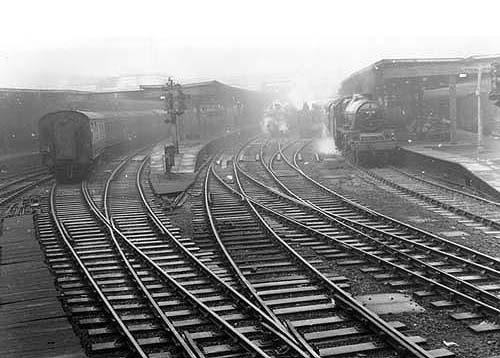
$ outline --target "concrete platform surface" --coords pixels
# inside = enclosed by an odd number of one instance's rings
[[[150,173],[150,178],[153,190],[158,195],[174,195],[184,191],[191,185],[195,178],[196,161],[199,153],[204,146],[204,144],[197,141],[185,142],[180,145],[179,152],[181,153],[175,155],[175,166],[171,168],[171,173],[165,174],[164,142],[157,144],[154,149],[151,156]]]
[[[54,285],[54,279],[44,261],[44,257],[33,231],[33,223],[32,216],[21,216],[5,219],[3,234],[0,239],[0,357],[4,358],[35,357],[39,358],[52,357],[86,357],[79,340],[75,334],[57,298],[58,294]]]
[[[480,179],[500,194],[500,137],[487,136],[483,137],[481,146],[477,146],[477,134],[464,131],[458,131],[456,144],[440,143],[409,145],[402,146],[405,150],[432,158],[460,165],[474,176]]]

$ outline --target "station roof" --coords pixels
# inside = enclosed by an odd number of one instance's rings
[[[372,93],[375,86],[381,85],[388,81],[415,78],[423,78],[435,76],[448,76],[461,73],[474,73],[478,67],[491,64],[493,62],[500,61],[500,55],[489,55],[485,56],[473,56],[462,58],[432,58],[410,59],[383,59],[372,64],[352,74],[342,82],[340,92],[342,94],[351,94],[361,90],[361,93]]]
[[[244,98],[253,97],[255,98],[263,95],[262,93],[238,87],[228,85],[215,80],[208,81],[182,84],[182,88],[183,92],[197,102],[203,102],[212,103],[217,97],[217,101],[234,102],[234,96]],[[158,85],[141,85],[140,88],[147,93],[144,97],[156,98],[163,91],[164,85]]]
[[[245,89],[228,85],[220,82],[216,80],[212,80],[210,81],[196,82],[194,83],[182,84],[182,89],[191,92],[195,92],[198,90],[206,90],[211,88],[216,89],[220,89],[233,91],[252,92],[252,91]],[[142,85],[139,87],[143,90],[161,90],[165,85]]]

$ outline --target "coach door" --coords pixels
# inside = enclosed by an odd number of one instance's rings
[[[72,160],[76,159],[77,153],[76,123],[72,120],[67,118],[62,118],[55,121],[54,128],[54,138],[56,154],[56,160]]]

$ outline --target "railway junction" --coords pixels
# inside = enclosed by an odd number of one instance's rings
[[[133,91],[109,92],[2,90],[4,130],[17,135],[1,137],[0,176],[0,357],[336,357],[491,358],[500,357],[500,140],[497,136],[497,56],[444,59],[381,60],[343,80],[338,96],[330,102],[298,110],[273,94],[243,89],[215,81],[186,84],[144,85]]]

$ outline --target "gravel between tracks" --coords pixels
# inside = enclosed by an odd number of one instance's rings
[[[500,240],[459,223],[457,219],[451,219],[413,203],[386,190],[371,179],[365,180],[364,174],[347,167],[339,159],[338,163],[332,162],[309,162],[301,167],[313,177],[319,179],[325,185],[363,205],[407,223],[434,233],[457,231],[465,232],[466,236],[447,237],[448,239],[494,256],[500,256]],[[500,337],[499,333],[476,334],[465,328],[465,322],[456,321],[450,318],[449,314],[460,309],[438,311],[430,307],[429,303],[437,299],[435,298],[417,299],[418,303],[426,308],[426,312],[410,314],[395,314],[384,318],[388,320],[398,320],[405,323],[411,329],[415,329],[420,332],[426,332],[425,336],[431,345],[439,345],[446,341],[450,345],[448,349],[456,353],[457,357],[470,358],[493,358],[500,353]],[[361,292],[375,288],[365,283],[365,279],[352,285],[353,293]],[[356,274],[351,275],[343,273],[350,278],[355,279]],[[480,319],[466,323],[481,323]]]
[[[457,235],[445,236],[447,239],[472,248],[495,257],[500,257],[500,235],[489,235],[481,231],[465,225],[459,221],[466,219],[458,219],[450,218],[411,202],[384,189],[382,185],[361,173],[348,169],[335,170],[340,179],[322,179],[322,182],[341,194],[346,195],[360,203],[382,213],[422,229],[444,236],[443,232],[463,232],[463,235]],[[313,176],[320,177],[326,175],[324,168],[314,168],[312,172]],[[321,166],[321,164],[314,164],[314,166]]]
[[[455,220],[444,217],[432,211],[410,202],[382,188],[375,182],[362,178],[360,173],[341,165],[342,161],[332,168],[332,162],[327,165],[310,161],[306,166],[308,172],[317,177],[324,177],[323,182],[332,188],[369,207],[393,217],[429,231],[437,233],[447,231],[464,231],[470,235],[463,237],[450,237],[449,239],[493,255],[500,255],[500,244],[491,242],[484,242],[480,233],[459,223]],[[478,335],[467,329],[465,323],[450,319],[449,314],[456,311],[464,311],[464,309],[436,310],[431,306],[429,302],[445,298],[437,296],[415,300],[427,310],[420,313],[408,313],[388,315],[382,317],[389,321],[400,321],[406,324],[408,330],[414,334],[420,335],[428,340],[428,347],[441,347],[449,345],[448,349],[461,358],[490,358],[500,353],[500,339],[498,333],[482,334]],[[398,291],[370,275],[361,272],[358,266],[338,266],[335,261],[330,259],[328,271],[333,271],[338,275],[347,277],[351,286],[349,292],[354,295],[368,294]],[[193,207],[197,205],[199,198],[188,195],[182,207],[176,209],[168,214],[173,224],[181,228],[183,236],[193,237]],[[478,323],[482,320],[466,322],[470,323]],[[411,290],[400,290],[411,294]]]

